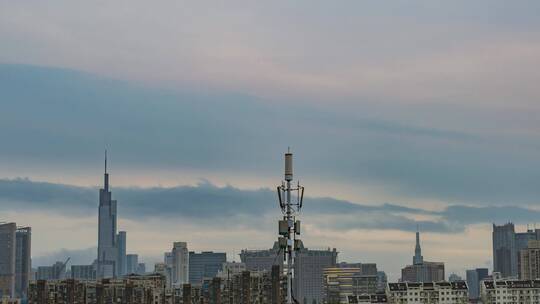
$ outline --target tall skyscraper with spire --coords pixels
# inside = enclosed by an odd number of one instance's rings
[[[117,240],[117,201],[111,199],[111,192],[109,188],[109,176],[107,170],[107,151],[105,151],[105,161],[104,186],[99,193],[98,235],[98,246],[97,269],[97,278],[107,278],[116,277],[118,255]]]
[[[415,254],[413,258],[413,265],[418,265],[423,263],[423,257],[421,253],[420,238],[420,234],[417,227],[416,235],[416,239]]]

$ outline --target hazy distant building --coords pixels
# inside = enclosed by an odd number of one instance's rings
[[[466,273],[466,279],[469,290],[469,295],[470,299],[477,299],[479,298],[480,286],[480,282],[485,279],[489,277],[488,269],[486,268],[475,268],[477,269],[467,270]]]
[[[116,267],[118,250],[116,242],[117,240],[117,204],[116,200],[112,200],[109,185],[109,175],[107,172],[107,158],[105,154],[104,187],[99,190],[99,202],[98,225],[98,244],[97,267],[97,278],[111,278],[116,276],[117,266]]]
[[[218,272],[216,276],[222,279],[223,280],[229,279],[233,276],[242,273],[242,272],[247,270],[246,264],[245,263],[231,262],[225,262],[222,264],[222,268]]]
[[[116,261],[117,271],[116,269],[117,276],[122,276],[126,274],[127,270],[126,252],[127,234],[125,231],[119,231],[116,238],[117,250],[117,263]]]
[[[0,225],[0,298],[5,297],[15,297],[15,284],[16,262],[16,232],[17,228],[15,223],[5,223]]]
[[[222,265],[226,262],[226,253],[221,253],[209,251],[207,252],[196,253],[194,252],[189,252],[189,284],[201,284],[203,278],[212,278],[217,275],[218,271],[222,269]]]
[[[181,286],[181,285],[189,282],[189,253],[186,242],[175,242],[171,251],[173,259],[173,285],[177,286]]]
[[[168,264],[162,263],[156,263],[154,266],[154,273],[158,273],[164,276],[165,277],[166,285],[167,288],[171,288],[172,286],[172,268],[167,265]]]
[[[324,268],[332,267],[336,265],[337,257],[338,252],[334,249],[316,250],[312,250],[305,248],[301,248],[297,253],[295,261],[295,275],[293,283],[293,288],[295,291],[295,298],[302,303],[306,301],[311,304],[314,300],[318,303],[322,301],[323,297],[323,272]],[[243,250],[240,254],[241,260],[246,266],[249,271],[270,271],[273,265],[279,265],[281,269],[283,266],[283,257],[276,242],[271,250]]]
[[[421,253],[420,240],[420,236],[419,232],[416,232],[416,237],[415,254],[413,258],[413,264],[405,266],[402,270],[401,281],[404,282],[429,282],[444,281],[445,275],[444,263],[440,262],[430,262],[424,261]]]
[[[388,282],[388,279],[386,273],[383,271],[378,271],[377,274],[377,291],[380,292],[384,291]]]
[[[454,273],[453,273],[449,275],[448,280],[450,282],[464,281],[462,280],[464,279],[460,276]]]
[[[57,261],[56,263],[51,266],[39,266],[37,269],[36,279],[39,280],[58,280],[65,279],[66,273],[66,262]]]
[[[71,275],[70,275],[72,279],[81,280],[96,280],[96,270],[95,265],[72,265],[71,268]]]
[[[126,274],[133,274],[137,273],[138,269],[138,263],[139,265],[138,259],[138,255],[136,254],[127,254],[126,257]]]
[[[142,275],[146,273],[146,264],[144,263],[138,263],[137,269],[136,273]]]
[[[16,232],[16,254],[15,277],[15,296],[18,298],[26,299],[31,273],[31,227],[19,227]]]

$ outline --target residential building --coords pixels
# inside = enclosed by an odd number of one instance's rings
[[[531,280],[501,279],[499,280],[485,280],[481,282],[480,289],[480,298],[483,304],[507,304],[514,303],[518,304],[533,303],[540,303],[540,280]]]
[[[220,271],[219,270],[216,276],[224,280],[228,279],[233,276],[241,273],[242,272],[247,270],[246,264],[245,263],[231,262],[224,262]]]
[[[211,278],[216,277],[218,271],[222,269],[222,265],[226,262],[226,253],[221,253],[209,251],[199,253],[193,252],[189,252],[189,283],[193,285],[194,284],[201,284],[204,277],[205,278]]]
[[[324,282],[323,287],[323,295],[324,303],[349,303],[351,297],[358,300],[357,296],[375,294],[377,291],[378,282],[377,271],[370,270],[367,266],[365,270],[362,269],[361,264],[356,264],[357,267],[351,267],[349,265],[341,263],[336,267],[324,268],[323,277]]]
[[[441,304],[460,304],[469,303],[468,289],[466,282],[446,282],[443,281],[439,282],[415,282],[389,283],[387,286],[386,295],[389,303],[426,304],[424,303]]]
[[[181,286],[184,284],[189,282],[189,253],[188,248],[186,242],[175,242],[171,251],[173,259],[173,285],[177,286]]]
[[[485,279],[489,277],[488,269],[486,268],[475,268],[477,269],[467,270],[466,273],[466,280],[469,290],[469,297],[471,300],[475,300],[479,298],[480,288],[480,282]]]
[[[0,294],[0,298],[5,297],[13,298],[15,295],[15,290],[16,258],[16,234],[17,228],[15,223],[0,223]]]
[[[168,264],[162,263],[156,263],[154,266],[154,273],[158,273],[164,276],[166,280],[166,286],[167,288],[171,288],[172,286],[172,268],[167,265]]]
[[[519,279],[524,280],[529,280],[540,279],[540,241],[530,240],[527,248],[520,250],[518,255]]]

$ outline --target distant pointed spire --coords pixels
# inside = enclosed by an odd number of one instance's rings
[[[109,177],[107,171],[107,151],[105,148],[104,170],[104,187],[105,191],[108,191],[109,187]]]
[[[420,238],[420,236],[418,224],[417,223],[416,239],[415,254],[413,258],[413,264],[422,264],[423,262],[423,257],[421,253]]]

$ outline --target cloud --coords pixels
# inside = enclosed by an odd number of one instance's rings
[[[244,190],[230,186],[218,187],[207,182],[202,182],[195,186],[189,186],[142,188],[113,188],[113,197],[119,201],[118,206],[120,217],[136,221],[152,218],[158,218],[163,221],[184,221],[209,228],[230,227],[249,227],[256,230],[271,230],[280,214],[275,192],[268,189]],[[512,221],[519,223],[532,222],[540,216],[540,211],[518,207],[475,207],[460,205],[451,205],[440,211],[411,208],[394,204],[368,205],[330,198],[306,197],[302,218],[308,224],[320,228],[340,231],[363,230],[397,230],[413,232],[419,224],[423,232],[454,233],[463,232],[466,226],[473,224]],[[98,199],[97,189],[31,181],[27,179],[0,180],[0,208],[13,211],[34,210],[41,210],[67,216],[86,216],[96,212]]]
[[[266,178],[275,174],[284,148],[294,143],[294,151],[301,155],[301,162],[296,162],[303,179],[323,183],[329,180],[351,187],[363,184],[384,189],[384,193],[374,200],[381,201],[403,198],[407,200],[465,201],[472,204],[505,204],[509,202],[524,205],[536,204],[540,191],[533,181],[540,179],[540,165],[533,142],[536,135],[517,135],[499,137],[456,128],[376,117],[361,109],[345,109],[338,111],[296,104],[288,105],[286,111],[266,100],[244,94],[195,90],[170,91],[148,88],[76,71],[21,65],[0,65],[0,141],[8,143],[0,152],[0,163],[33,172],[39,167],[48,175],[62,171],[77,171],[80,175],[95,168],[97,156],[101,156],[104,143],[112,147],[115,165],[133,170],[198,170],[230,176],[241,174]],[[446,120],[446,109],[434,109],[428,116]],[[402,113],[407,109],[397,107],[394,111]],[[421,107],[414,110],[427,111]]]

